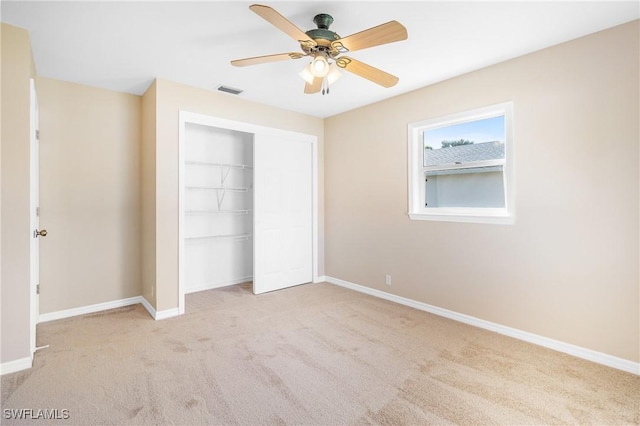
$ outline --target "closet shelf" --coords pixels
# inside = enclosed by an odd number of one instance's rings
[[[242,192],[246,192],[250,190],[252,188],[248,187],[225,187],[219,186],[215,187],[203,186],[186,186],[185,189],[190,190],[212,190],[221,191]]]
[[[197,215],[220,214],[234,214],[245,215],[254,210],[250,209],[235,209],[237,210],[229,209],[212,209],[210,210],[186,210],[185,213],[191,215]]]
[[[190,165],[199,165],[204,166],[221,167],[243,169],[252,169],[253,167],[249,165],[241,164],[214,163],[213,162],[197,161],[185,161],[185,164]]]
[[[229,239],[242,241],[247,239],[252,236],[252,234],[244,233],[239,234],[225,234],[211,235],[195,236],[185,237],[186,240],[194,240],[215,239]]]

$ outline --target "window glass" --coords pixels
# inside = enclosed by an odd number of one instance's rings
[[[505,155],[505,143],[504,115],[430,129],[423,132],[424,154],[423,165],[425,169],[425,208],[446,207],[505,208],[503,174],[503,162]],[[496,159],[496,164],[478,166],[478,162],[483,162]],[[444,171],[438,166],[448,166]]]
[[[423,131],[424,151],[424,160],[423,165],[426,167],[447,164],[462,164],[470,162],[497,159],[504,159],[505,151],[504,147],[505,139],[505,122],[504,115],[431,129]]]

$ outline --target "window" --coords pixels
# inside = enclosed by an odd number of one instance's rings
[[[513,176],[512,103],[508,102],[474,110],[409,124],[409,215],[411,219],[488,223],[514,223]]]

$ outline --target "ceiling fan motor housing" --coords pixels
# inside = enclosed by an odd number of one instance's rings
[[[328,29],[334,20],[332,16],[328,14],[319,14],[314,17],[313,22],[317,25],[318,29],[313,29],[305,32],[309,37],[317,43],[317,47],[311,48],[302,44],[301,47],[307,53],[312,53],[315,51],[321,51],[325,52],[330,56],[336,56],[339,52],[336,50],[331,48],[331,43],[341,38],[339,35]]]

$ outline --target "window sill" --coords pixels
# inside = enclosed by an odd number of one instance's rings
[[[437,211],[431,212],[409,212],[408,215],[411,220],[422,220],[439,221],[469,223],[498,224],[503,224],[507,225],[515,223],[515,218],[513,214],[509,214],[505,209],[485,209],[488,211],[482,211],[483,209],[438,209]]]

